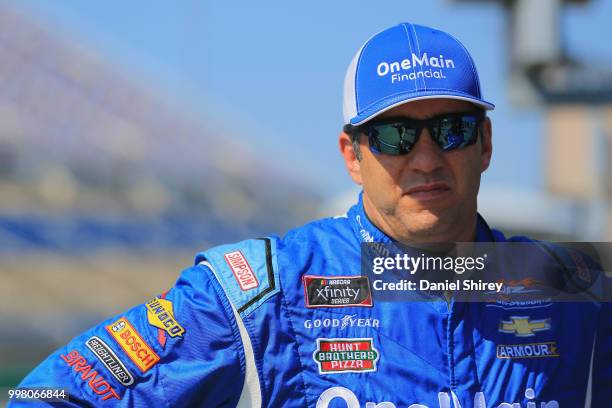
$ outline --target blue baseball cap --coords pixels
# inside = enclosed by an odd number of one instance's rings
[[[343,112],[345,124],[359,125],[394,107],[411,101],[434,98],[448,98],[468,101],[491,111],[495,106],[482,98],[479,80],[475,64],[467,50],[456,38],[445,32],[429,27],[408,23],[402,23],[374,35],[361,47],[349,65],[345,78]]]

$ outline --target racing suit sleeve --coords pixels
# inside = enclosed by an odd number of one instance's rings
[[[53,402],[53,406],[207,406],[205,407],[237,406],[244,382],[245,360],[240,334],[232,308],[219,283],[208,267],[198,265],[185,270],[171,290],[100,324],[77,337],[51,355],[29,374],[18,387],[54,388],[67,390],[71,399]],[[28,407],[47,404],[40,400],[22,404]],[[22,403],[13,401],[10,407],[20,407]]]
[[[602,407],[609,406],[612,400],[612,302],[604,302],[602,306],[599,319],[599,325],[594,346],[591,375],[592,387],[592,394],[591,407]]]
[[[611,268],[603,254],[607,253],[609,242],[602,245],[581,244],[582,256],[573,258],[581,262],[576,263],[577,281],[588,282],[586,293],[594,293],[599,307],[597,325],[591,356],[591,365],[589,375],[589,387],[585,406],[594,408],[610,406],[612,399],[612,301],[612,281]],[[580,264],[588,265],[591,273],[585,280],[585,274],[581,272]]]

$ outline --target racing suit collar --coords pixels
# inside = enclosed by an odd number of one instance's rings
[[[360,242],[368,243],[369,242],[390,243],[394,241],[377,227],[372,222],[367,215],[363,203],[363,191],[361,191],[358,198],[358,203],[351,207],[347,213],[351,225]]]
[[[395,241],[372,223],[367,215],[363,203],[363,191],[359,193],[358,203],[351,207],[347,214],[353,229],[360,242],[369,242],[390,243]],[[494,242],[496,239],[492,231],[482,216],[477,213],[477,221],[475,242]]]
[[[494,242],[498,240],[494,234],[492,230],[484,219],[478,212],[477,214],[477,220],[476,233],[475,242]]]

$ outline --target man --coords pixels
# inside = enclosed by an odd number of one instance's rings
[[[450,299],[415,303],[378,301],[372,294],[371,282],[361,272],[362,243],[398,243],[417,245],[441,242],[506,241],[502,233],[490,229],[476,211],[480,174],[488,168],[492,155],[491,123],[484,112],[495,107],[482,98],[476,68],[465,47],[448,33],[405,22],[370,37],[352,60],[345,79],[344,128],[338,143],[351,178],[364,188],[358,202],[344,216],[320,220],[289,232],[284,238],[268,237],[214,248],[197,255],[194,266],[184,271],[173,289],[82,334],[50,357],[22,381],[21,387],[47,387],[67,389],[72,403],[86,405],[241,407],[443,407],[583,407],[590,397],[593,407],[608,407],[612,398],[612,350],[603,340],[610,325],[601,305],[593,302],[578,305],[537,302],[531,305],[466,303]]]

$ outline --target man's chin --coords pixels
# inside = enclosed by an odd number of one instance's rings
[[[441,238],[445,235],[444,233],[448,226],[440,215],[430,211],[422,211],[418,213],[408,216],[404,223],[413,236],[421,238],[428,241],[432,239],[435,241],[447,241]]]

